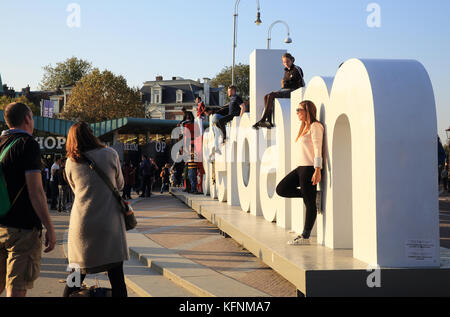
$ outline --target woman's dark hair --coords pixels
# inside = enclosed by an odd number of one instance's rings
[[[192,123],[195,119],[193,113],[191,111],[187,111],[186,114],[186,119],[184,120],[192,121]]]
[[[293,63],[295,62],[295,58],[290,54],[288,53],[286,53],[281,57],[290,59]]]
[[[83,122],[78,122],[71,127],[68,134],[66,147],[67,157],[78,163],[83,162],[81,154],[86,152],[92,150],[105,147],[105,145],[101,143],[97,137],[95,137],[91,129],[87,123]]]

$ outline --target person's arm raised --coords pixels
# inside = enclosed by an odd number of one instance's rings
[[[45,237],[45,244],[46,248],[43,252],[47,253],[51,251],[55,248],[56,242],[56,238],[54,228],[49,212],[46,198],[42,184],[42,178],[40,172],[31,172],[25,174],[26,184],[31,203],[36,213],[37,214],[46,230]]]

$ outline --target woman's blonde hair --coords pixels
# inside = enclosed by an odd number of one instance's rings
[[[316,122],[319,122],[316,117],[317,117],[317,109],[315,105],[312,101],[307,100],[300,103],[299,106],[303,106],[306,112],[306,120],[302,123],[298,134],[297,139],[305,134],[311,129],[311,125]]]

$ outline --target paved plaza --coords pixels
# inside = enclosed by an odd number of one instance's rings
[[[201,272],[218,274],[229,287],[242,286],[248,287],[247,291],[256,292],[262,296],[289,297],[296,297],[296,287],[258,259],[231,238],[226,238],[219,229],[173,196],[167,194],[155,194],[149,199],[133,198],[133,204],[139,224],[135,232],[147,238],[143,243],[158,249],[161,253],[174,255],[179,267],[177,271],[170,268],[174,266],[173,262],[169,265],[163,261],[158,263],[155,259],[152,269],[142,269],[142,261],[138,261],[135,252],[131,251],[132,259],[125,264],[125,271],[127,279],[128,293],[129,297],[152,296],[160,296],[193,297],[221,291],[214,285],[214,281],[204,284],[200,283],[192,289],[185,272],[194,266]],[[67,262],[64,249],[65,237],[69,222],[70,214],[53,211],[51,213],[57,235],[57,246],[51,253],[43,255],[40,278],[35,282],[35,287],[27,293],[31,297],[60,297],[65,285]],[[450,248],[450,195],[443,193],[440,197],[440,217],[441,247]],[[108,286],[106,274],[97,274],[86,278],[86,284]],[[153,288],[149,283],[164,289],[153,292],[146,290]],[[129,240],[130,247],[135,243]],[[165,275],[166,271],[175,273]],[[231,293],[226,296],[235,296]],[[137,271],[133,269],[139,267]]]

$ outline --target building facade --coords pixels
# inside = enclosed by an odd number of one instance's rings
[[[211,87],[210,78],[204,78],[203,83],[198,80],[196,81],[173,76],[171,80],[164,80],[162,76],[157,76],[155,81],[149,81],[145,82],[141,90],[146,107],[146,117],[154,119],[177,120],[182,120],[183,116],[182,109],[183,107],[189,111],[193,111],[197,106],[194,99],[199,95],[207,107],[216,108],[223,106],[225,102],[225,96],[223,87],[215,88]]]

